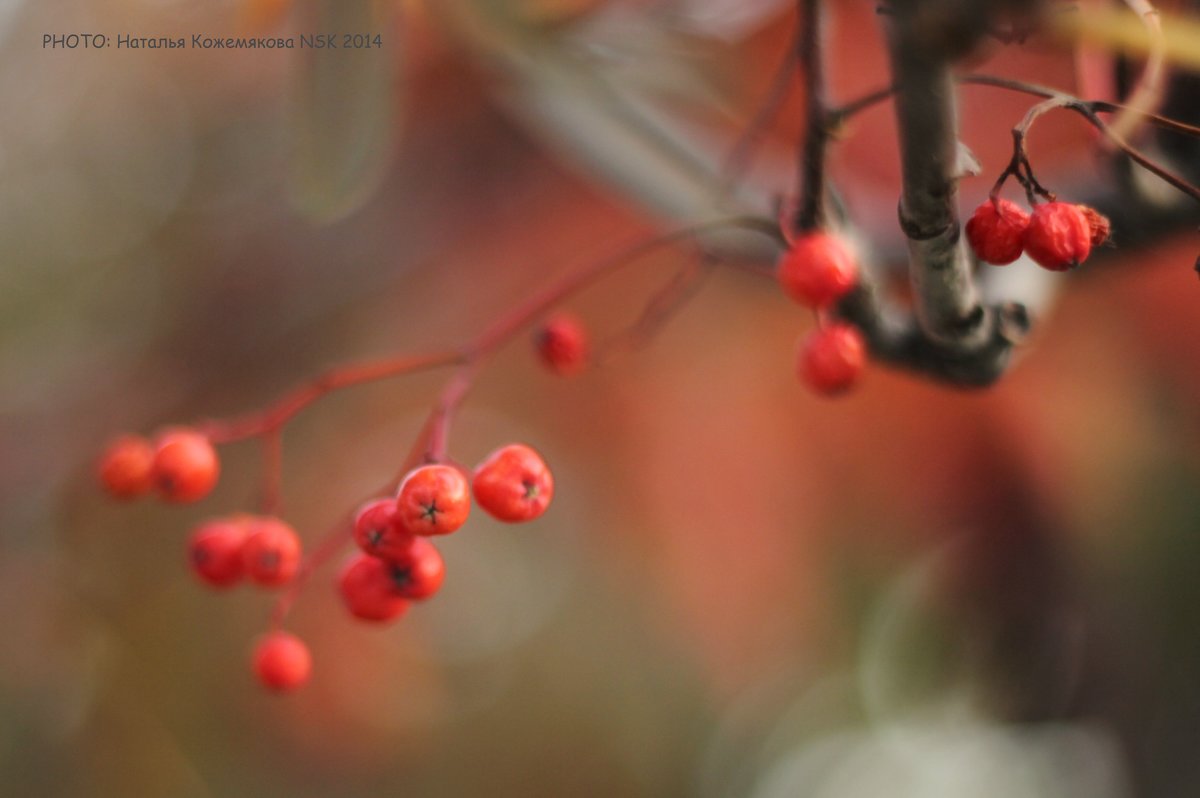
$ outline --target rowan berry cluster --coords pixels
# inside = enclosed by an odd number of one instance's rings
[[[968,241],[981,261],[994,265],[1006,265],[1016,261],[1023,252],[1043,268],[1054,271],[1065,271],[1076,268],[1088,258],[1093,248],[1101,245],[1109,238],[1110,228],[1108,220],[1090,207],[1062,202],[1052,201],[1036,205],[1031,215],[1015,203],[998,197],[990,197],[977,208],[965,226]]]
[[[819,394],[833,396],[846,392],[855,384],[863,369],[866,355],[866,346],[862,334],[851,324],[827,319],[824,314],[847,295],[857,284],[859,273],[858,263],[851,247],[845,239],[830,231],[819,230],[805,233],[793,239],[779,261],[776,276],[784,292],[801,305],[818,311],[818,326],[801,341],[797,361],[797,373],[807,385]]]
[[[533,520],[545,512],[555,492],[552,474],[539,454],[528,445],[510,444],[493,451],[469,476],[456,466],[437,463],[419,466],[408,472],[395,495],[379,498],[364,505],[355,516],[352,535],[360,550],[346,562],[336,584],[349,614],[364,621],[381,622],[398,619],[413,601],[428,599],[440,589],[445,575],[444,561],[429,538],[455,532],[467,521],[472,501],[496,519],[511,523]],[[203,521],[193,532],[187,545],[189,566],[199,580],[213,589],[229,589],[245,579],[267,589],[295,584],[302,569],[302,544],[294,528],[278,517],[237,514]],[[209,439],[198,430],[172,429],[153,442],[130,434],[114,441],[100,458],[97,472],[102,485],[114,498],[133,499],[156,489],[171,502],[194,502],[206,497],[218,481],[219,459]],[[270,690],[285,691],[300,687],[311,674],[311,655],[303,640],[278,628],[264,636],[253,649],[252,666],[260,682]]]
[[[153,442],[143,437],[131,435],[122,436],[112,443],[102,457],[99,466],[99,476],[103,485],[114,498],[125,500],[135,499],[156,490],[165,501],[176,503],[185,503],[199,500],[208,494],[216,484],[220,469],[217,455],[208,439],[190,429],[172,429],[164,432]]]
[[[445,570],[442,557],[429,538],[453,533],[466,523],[471,507],[471,495],[483,510],[499,520],[512,523],[532,520],[544,514],[554,494],[552,474],[536,450],[522,444],[511,444],[494,451],[476,469],[469,485],[467,476],[455,466],[439,464],[421,466],[408,473],[395,497],[385,497],[370,501],[359,510],[354,520],[354,538],[360,550],[347,561],[339,578],[339,590],[347,610],[359,620],[385,622],[400,618],[413,602],[430,598],[442,586]]]

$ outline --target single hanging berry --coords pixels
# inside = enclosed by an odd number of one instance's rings
[[[356,515],[354,526],[354,535],[356,543],[363,552],[378,557],[389,559],[403,555],[408,549],[413,538],[413,534],[401,528],[397,519],[397,504],[395,498],[385,498],[369,502],[361,507]]]
[[[338,583],[339,592],[348,611],[357,619],[375,622],[383,622],[393,620],[403,615],[411,603],[399,590],[396,582],[393,578],[394,566],[386,560],[364,554],[355,554],[347,561],[339,576]]]
[[[553,497],[554,485],[552,474],[540,455],[533,448],[520,444],[510,444],[494,451],[476,468],[473,481],[473,491],[476,500],[483,509],[497,519],[507,522],[518,522],[531,520],[543,514]]]
[[[534,342],[536,350],[543,364],[554,373],[563,376],[568,376],[579,373],[586,367],[590,352],[589,338],[585,327],[576,316],[566,313],[560,313],[554,315],[534,332]]]
[[[798,371],[803,381],[818,393],[829,396],[843,393],[853,386],[864,368],[866,349],[862,335],[855,326],[839,322],[832,322],[814,331],[803,341],[799,352]]]
[[[408,599],[421,600],[429,598],[439,590],[444,580],[445,566],[441,554],[427,538],[413,538],[410,548],[401,556],[390,560],[390,577],[397,593]]]
[[[112,442],[101,456],[97,465],[97,472],[101,484],[112,497],[123,500],[133,499],[148,493],[155,485],[153,470],[155,450],[148,440],[139,436],[125,435]]]
[[[154,482],[160,493],[167,501],[181,503],[197,501],[210,493],[217,481],[220,469],[217,455],[208,438],[191,429],[176,429],[164,433],[157,441],[152,470]]]
[[[292,527],[278,518],[266,517],[253,519],[243,549],[243,562],[247,576],[258,585],[276,587],[290,582],[299,568],[301,556],[301,544],[298,536]]]
[[[1023,238],[1030,221],[1030,215],[1016,204],[1007,199],[987,199],[979,205],[964,227],[970,245],[980,260],[993,265],[1006,265],[1016,260],[1023,252]]]
[[[439,535],[452,533],[461,527],[468,517],[470,509],[470,489],[466,478],[458,468],[447,465],[435,464],[416,468],[406,476],[400,486],[396,500],[396,522],[400,529],[414,535]]]
[[[1051,271],[1065,271],[1075,268],[1086,260],[1091,250],[1093,233],[1087,217],[1077,205],[1061,202],[1048,202],[1035,208],[1023,242],[1026,253],[1038,264]]]
[[[188,550],[188,559],[192,570],[201,581],[215,588],[229,587],[240,581],[244,574],[243,548],[248,532],[248,520],[243,518],[220,518],[205,522],[195,529],[189,541]]]
[[[260,639],[253,652],[252,663],[256,675],[261,683],[269,689],[279,692],[291,691],[303,685],[308,679],[311,673],[311,655],[305,643],[297,637],[287,632],[277,631],[268,634]]]
[[[828,231],[816,231],[799,236],[783,254],[778,263],[777,276],[783,290],[796,301],[810,308],[819,309],[831,306],[851,291],[857,282],[859,269],[855,256],[842,238]]]

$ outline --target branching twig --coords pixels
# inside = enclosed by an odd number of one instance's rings
[[[959,79],[964,84],[984,85],[1016,91],[1046,98],[1046,101],[1034,107],[1014,130],[1014,159],[1018,152],[1024,157],[1024,138],[1032,124],[1040,115],[1055,108],[1063,108],[1079,114],[1133,161],[1184,193],[1200,201],[1200,189],[1129,143],[1100,117],[1098,113],[1114,113],[1129,111],[1145,121],[1167,130],[1200,138],[1200,128],[1152,113],[1140,111],[1125,105],[1103,101],[1088,101],[1060,91],[1004,78],[982,75],[970,75]]]
[[[212,420],[199,427],[215,443],[226,443],[257,437],[264,443],[264,512],[278,507],[280,484],[281,431],[298,413],[324,395],[343,388],[426,369],[456,364],[460,366],[443,388],[397,478],[379,492],[393,492],[403,474],[421,462],[443,462],[447,456],[449,427],[454,415],[471,388],[479,368],[488,357],[551,308],[601,278],[658,249],[724,228],[739,228],[764,234],[782,242],[777,226],[769,220],[757,217],[728,217],[685,227],[629,246],[610,257],[595,261],[564,275],[507,312],[462,347],[430,355],[397,357],[369,364],[332,370],[287,394],[264,411],[230,421]],[[282,625],[308,576],[337,552],[352,533],[352,516],[342,519],[304,559],[297,577],[277,602],[271,615],[274,627]]]
[[[797,62],[799,31],[798,26],[789,39],[785,53],[772,78],[765,97],[752,117],[734,143],[724,161],[720,174],[719,195],[725,197],[732,193],[748,170],[754,155],[764,136],[774,121],[791,87]]]
[[[693,297],[716,264],[715,259],[702,253],[696,258],[690,260],[673,275],[671,279],[652,295],[633,324],[604,341],[597,349],[595,360],[602,364],[620,351],[635,349],[645,344]]]
[[[798,181],[799,195],[794,223],[795,231],[808,231],[825,223],[825,187],[826,151],[831,131],[824,73],[824,58],[822,46],[822,0],[798,0],[798,15],[801,21],[801,30],[798,42],[798,55],[803,73],[805,91],[806,113],[804,133],[801,144]]]
[[[922,328],[933,341],[965,352],[985,346],[992,339],[995,319],[983,308],[961,232],[956,207],[957,186],[958,134],[955,85],[950,66],[942,55],[925,46],[916,24],[919,13],[917,0],[895,1],[887,18],[888,44],[895,87],[895,109],[900,141],[903,183],[899,211],[901,226],[908,240],[910,280],[914,289],[915,310]]]
[[[1163,92],[1162,86],[1166,72],[1166,45],[1159,14],[1149,0],[1124,0],[1130,9],[1140,18],[1148,33],[1150,46],[1145,64],[1136,84],[1125,101],[1125,106],[1110,123],[1112,138],[1125,139],[1132,135],[1147,113],[1155,112],[1162,100]]]

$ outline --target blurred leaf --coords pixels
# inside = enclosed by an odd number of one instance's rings
[[[1139,55],[1147,55],[1151,46],[1151,34],[1132,13],[1123,8],[1089,7],[1086,13],[1060,14],[1055,17],[1055,29],[1058,34],[1072,41],[1080,41],[1115,51]],[[1200,20],[1190,16],[1163,14],[1162,21],[1167,61],[1185,67],[1200,68]]]
[[[792,7],[792,0],[677,0],[679,25],[695,34],[727,41],[735,41],[745,38]]]
[[[622,89],[700,107],[727,104],[718,86],[721,80],[715,69],[714,48],[692,34],[681,30],[672,20],[649,15],[645,10],[623,5],[615,5],[599,13],[594,13],[561,30],[558,40],[583,62],[590,62],[593,68]]]
[[[711,215],[715,209],[765,212],[770,206],[768,190],[747,188],[738,196],[726,199],[720,195],[718,170],[728,142],[671,112],[653,97],[606,72],[604,63],[590,58],[552,32],[521,17],[503,0],[448,0],[436,8],[446,13],[454,29],[509,76],[511,101],[537,131],[576,162],[585,163],[611,183],[660,212],[678,219],[691,220]]]
[[[295,88],[295,142],[292,195],[293,205],[312,220],[326,224],[344,217],[363,205],[384,177],[393,152],[393,138],[398,122],[393,82],[397,71],[398,34],[395,5],[377,0],[302,0],[298,4],[300,34],[336,36],[336,47],[300,50],[303,60]],[[345,48],[344,35],[365,37],[371,47]],[[377,35],[381,46],[374,46]]]

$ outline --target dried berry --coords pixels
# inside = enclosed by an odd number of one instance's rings
[[[1037,263],[1047,269],[1055,271],[1065,271],[1075,268],[1086,260],[1091,250],[1093,233],[1086,216],[1077,205],[1061,202],[1050,202],[1038,206],[1034,211],[1023,241],[1026,253]]]

